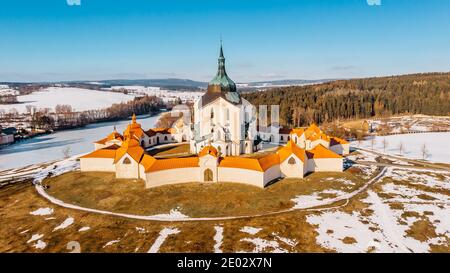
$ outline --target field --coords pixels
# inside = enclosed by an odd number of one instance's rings
[[[374,144],[373,149],[378,152],[393,155],[401,156],[414,159],[425,159],[432,162],[437,162],[450,164],[450,150],[448,147],[450,136],[450,132],[442,132],[438,133],[429,133],[407,134],[384,136],[378,136],[374,137],[374,142],[370,139],[360,142],[362,143],[355,142],[351,145],[359,148],[372,149],[372,143]],[[424,144],[425,146],[425,154],[424,151]]]
[[[303,179],[285,179],[277,182],[265,189],[234,183],[193,183],[165,186],[152,189],[145,189],[143,180],[114,180],[114,174],[71,172],[46,180],[44,184],[50,187],[47,192],[51,195],[67,203],[74,204],[85,207],[122,213],[145,215],[169,214],[175,210],[189,217],[211,217],[252,215],[270,212],[275,212],[291,208],[296,205],[295,199],[317,193],[319,198],[330,198],[335,197],[343,192],[351,192],[362,186],[362,179],[349,173],[314,173]]]
[[[41,196],[29,182],[14,183],[14,179],[0,189],[0,213],[2,220],[0,231],[0,252],[69,252],[73,250],[84,252],[450,252],[450,172],[443,169],[444,165],[424,165],[410,161],[398,161],[392,164],[382,156],[365,151],[354,153],[346,164],[349,168],[342,174],[328,173],[314,174],[301,181],[287,180],[279,181],[263,190],[229,183],[207,184],[190,184],[158,188],[150,190],[143,189],[143,181],[117,180],[105,174],[79,174],[77,162],[70,159],[35,170],[31,177],[39,181],[49,176],[43,183],[50,186],[47,193],[64,201],[87,207],[144,215],[166,214],[166,220],[133,219],[127,216],[109,215],[58,205]],[[194,217],[239,216],[231,219],[198,219]],[[239,218],[243,215],[254,215],[249,217]],[[269,214],[284,209],[281,213]]]
[[[37,109],[44,108],[51,108],[53,112],[57,104],[71,105],[74,111],[80,111],[101,109],[109,107],[113,104],[116,103],[126,102],[134,99],[134,96],[128,95],[118,92],[99,91],[79,88],[65,88],[51,87],[41,91],[32,93],[28,95],[18,96],[19,104],[14,104],[2,105],[2,107],[7,112],[14,108],[20,113],[26,113],[26,106],[29,105],[36,107]]]

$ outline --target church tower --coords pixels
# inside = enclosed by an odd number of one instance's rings
[[[194,103],[194,133],[191,142],[191,153],[198,153],[205,147],[211,145],[216,148],[221,155],[239,155],[245,153],[251,153],[255,151],[254,142],[254,136],[256,136],[256,120],[253,128],[255,133],[250,132],[252,128],[249,121],[250,117],[254,108],[249,102],[242,98],[240,94],[237,90],[235,82],[227,75],[223,47],[221,43],[219,54],[218,63],[218,69],[216,75],[209,83],[205,94]]]

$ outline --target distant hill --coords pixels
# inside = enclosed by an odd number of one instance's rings
[[[378,117],[407,113],[416,114],[439,115],[450,115],[450,73],[429,73],[425,74],[419,74],[344,80],[337,80],[319,84],[283,87],[269,89],[264,92],[253,92],[242,94],[245,98],[255,105],[280,105],[280,120],[283,125],[292,126],[304,126],[312,122],[319,123],[329,122],[338,119],[344,119]]]
[[[77,86],[79,87],[96,89],[105,87],[118,86],[148,86],[159,87],[174,90],[190,90],[207,89],[208,82],[195,81],[188,79],[169,78],[167,79],[115,79],[109,80],[87,81],[80,80],[78,81],[43,82],[27,83],[0,82],[0,84],[6,84],[11,86],[38,85],[47,85],[62,84],[70,86]],[[290,80],[260,81],[256,82],[238,83],[238,88],[244,91],[250,91],[258,89],[265,89],[280,86],[293,86],[327,82],[332,80],[297,80],[294,79]]]

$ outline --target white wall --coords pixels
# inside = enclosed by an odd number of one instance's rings
[[[280,165],[278,164],[277,164],[267,169],[264,173],[264,187],[268,183],[272,181],[281,177]]]
[[[191,168],[182,168],[165,170],[148,173],[146,173],[145,181],[146,183],[146,188],[149,188],[164,185],[182,183],[194,182],[198,182],[203,180],[203,176],[201,177],[199,176],[204,174],[200,172],[200,168],[196,167]]]
[[[294,178],[303,178],[304,174],[304,167],[303,163],[296,155],[292,154],[292,155],[282,162],[281,161],[280,167],[281,173],[283,177]],[[290,158],[294,158],[296,162],[294,165],[288,164]]]
[[[115,172],[115,167],[114,163],[113,165],[114,159],[110,158],[80,158],[80,165],[81,171],[89,171],[110,172]]]
[[[309,159],[308,162],[308,172],[325,172],[329,171],[334,172],[342,172],[343,170],[343,158],[321,158],[317,159]]]
[[[338,144],[330,147],[330,150],[338,154],[343,155],[348,155],[349,153],[349,144]]]
[[[255,186],[262,188],[264,187],[264,173],[262,172],[252,170],[235,168],[219,167],[218,170],[218,181],[223,182],[233,182],[247,184]]]
[[[115,164],[116,170],[116,178],[139,178],[139,164],[132,158],[127,154],[126,154]],[[128,157],[131,162],[131,164],[123,164],[123,160]]]

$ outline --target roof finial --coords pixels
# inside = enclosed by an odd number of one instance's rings
[[[224,59],[223,48],[223,44],[222,37],[221,35],[220,42],[220,56],[218,56],[222,59]]]
[[[132,118],[132,123],[135,124],[136,122],[136,116],[134,112]]]

